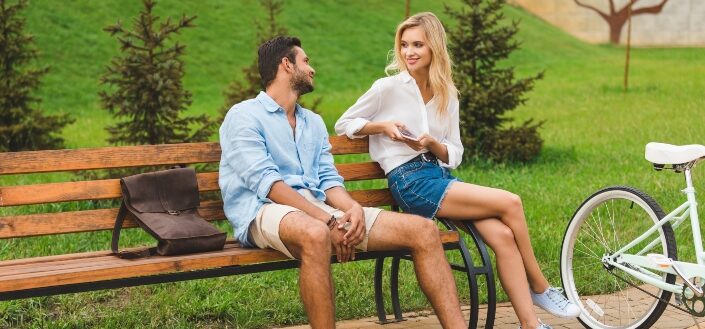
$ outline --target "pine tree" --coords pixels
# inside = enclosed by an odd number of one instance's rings
[[[229,109],[234,105],[248,99],[256,97],[260,90],[263,90],[259,73],[257,59],[255,59],[251,65],[242,69],[242,80],[236,80],[230,83],[224,93],[225,101],[220,111],[223,118]],[[275,37],[288,34],[288,30],[285,27],[278,25],[277,18],[283,10],[283,1],[279,0],[261,0],[260,3],[267,13],[267,23],[264,24],[255,19],[257,46]],[[302,104],[302,106],[316,112],[322,98],[318,97],[314,101],[311,107]]]
[[[193,27],[194,16],[188,17],[184,15],[174,24],[169,17],[165,22],[159,22],[160,18],[152,13],[156,2],[149,0],[143,0],[144,8],[134,22],[132,31],[125,29],[120,22],[103,30],[117,37],[121,47],[122,55],[114,58],[101,79],[101,84],[110,88],[99,93],[103,106],[117,118],[125,120],[107,128],[111,136],[108,141],[113,144],[156,144],[205,141],[213,132],[216,124],[205,115],[186,117],[180,117],[181,112],[185,111],[191,103],[191,93],[185,90],[182,83],[184,72],[184,63],[181,58],[186,47],[178,42],[168,42],[174,34],[179,34],[182,29]]]
[[[63,139],[57,135],[64,126],[75,121],[67,115],[53,116],[45,116],[40,109],[34,107],[42,101],[37,97],[32,95],[40,85],[40,78],[49,71],[48,67],[39,68],[26,66],[38,58],[38,50],[32,47],[33,37],[24,33],[25,20],[19,13],[26,7],[27,1],[21,0],[13,4],[6,0],[0,0],[0,151],[15,151],[59,148],[63,147]]]
[[[464,5],[460,9],[445,8],[448,14],[457,21],[456,27],[449,32],[450,49],[455,65],[454,76],[459,92],[461,132],[461,139],[466,149],[465,158],[482,157],[495,161],[530,161],[538,155],[543,143],[537,130],[544,122],[535,123],[532,118],[519,126],[506,127],[510,120],[504,115],[526,101],[525,93],[533,89],[534,82],[543,77],[543,72],[524,79],[515,79],[514,67],[499,66],[499,62],[505,59],[520,46],[514,38],[518,30],[518,22],[514,21],[507,25],[503,23],[504,17],[502,10],[505,0],[463,0]]]

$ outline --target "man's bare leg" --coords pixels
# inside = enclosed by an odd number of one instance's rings
[[[291,212],[284,217],[280,223],[279,230],[280,238],[294,257],[301,260],[299,281],[300,293],[310,325],[313,329],[322,328],[335,328],[335,314],[334,293],[331,272],[330,258],[332,251],[331,247],[330,232],[328,228],[324,223],[309,216],[302,212]]]
[[[393,250],[403,248],[410,249],[412,254],[415,272],[420,286],[432,305],[441,323],[444,328],[465,328],[466,324],[461,312],[455,283],[439,237],[439,230],[434,222],[419,216],[382,211],[370,231],[368,241],[368,250]]]

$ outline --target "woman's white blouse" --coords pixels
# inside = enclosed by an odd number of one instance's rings
[[[406,125],[407,129],[416,135],[427,133],[446,146],[448,151],[448,163],[437,160],[442,167],[455,168],[461,163],[463,149],[459,133],[459,104],[456,96],[452,94],[449,100],[448,109],[445,115],[438,115],[437,97],[433,97],[426,105],[414,79],[408,72],[403,71],[396,75],[377,80],[368,91],[336,121],[335,130],[338,135],[346,135],[350,138],[360,138],[365,137],[356,135],[368,122],[398,121]],[[392,140],[384,134],[369,135],[370,155],[373,161],[378,162],[386,174],[395,168],[427,150],[415,151],[404,143]]]

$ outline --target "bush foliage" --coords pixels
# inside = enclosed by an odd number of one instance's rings
[[[19,14],[27,5],[27,1],[21,0],[13,4],[6,0],[0,0],[0,152],[59,148],[63,147],[64,140],[58,136],[62,128],[75,120],[66,115],[52,116],[44,115],[41,109],[34,107],[42,101],[37,97],[32,95],[40,85],[40,78],[48,72],[49,67],[27,67],[38,58],[38,50],[32,47],[33,39],[31,35],[24,33],[25,19]]]
[[[181,57],[186,47],[178,42],[170,42],[171,37],[185,28],[193,27],[194,16],[188,17],[184,15],[174,24],[169,17],[165,22],[159,22],[160,18],[152,13],[155,3],[151,0],[143,0],[144,9],[135,20],[132,30],[125,29],[119,20],[116,25],[106,27],[105,31],[118,38],[121,48],[122,54],[114,58],[101,79],[101,84],[112,88],[99,92],[103,106],[117,118],[125,120],[107,128],[111,136],[108,141],[113,144],[159,144],[204,141],[210,137],[216,124],[205,115],[186,117],[179,116],[191,103],[191,93],[185,90],[182,83],[184,72],[184,63]]]
[[[543,143],[538,130],[544,122],[535,122],[531,119],[518,126],[508,126],[510,120],[505,114],[526,101],[525,93],[532,89],[535,81],[543,77],[543,72],[524,79],[515,79],[514,67],[500,67],[499,62],[506,59],[514,51],[518,49],[519,43],[513,39],[518,30],[518,22],[514,21],[510,25],[503,24],[504,18],[502,11],[505,0],[463,0],[463,6],[458,9],[445,8],[449,15],[457,21],[456,27],[448,33],[451,53],[455,63],[455,81],[459,90],[461,138],[466,149],[465,158],[482,157],[498,162],[515,161],[528,162],[538,156]]]
[[[247,67],[241,70],[242,75],[241,79],[235,80],[229,84],[224,94],[225,98],[225,102],[220,110],[222,120],[229,109],[234,105],[248,99],[256,97],[259,92],[265,88],[261,83],[261,79],[259,73],[257,59],[255,55],[255,60]],[[288,31],[286,27],[279,25],[277,18],[283,10],[283,1],[279,0],[260,0],[261,5],[267,14],[266,25],[255,19],[254,24],[256,28],[257,42],[257,47],[266,41],[278,36],[287,35]],[[317,109],[322,99],[321,97],[317,97],[313,102],[310,107],[302,103],[301,106],[317,113]],[[256,54],[256,47],[251,53]]]

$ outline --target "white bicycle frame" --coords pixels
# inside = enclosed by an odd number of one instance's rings
[[[629,243],[613,254],[604,256],[602,262],[619,269],[644,282],[669,292],[683,293],[683,284],[671,284],[664,282],[662,277],[654,272],[677,274],[674,265],[684,278],[692,278],[696,277],[705,279],[705,254],[701,234],[694,188],[692,182],[690,169],[694,163],[690,163],[684,170],[687,188],[681,191],[686,194],[688,200],[667,215],[637,238]],[[671,223],[674,230],[688,218],[691,220],[691,227],[697,263],[677,261],[672,261],[672,265],[659,264],[653,259],[647,256],[648,252],[661,242],[658,237],[641,250],[634,254],[626,253],[631,248],[644,241],[657,230],[667,223]]]

